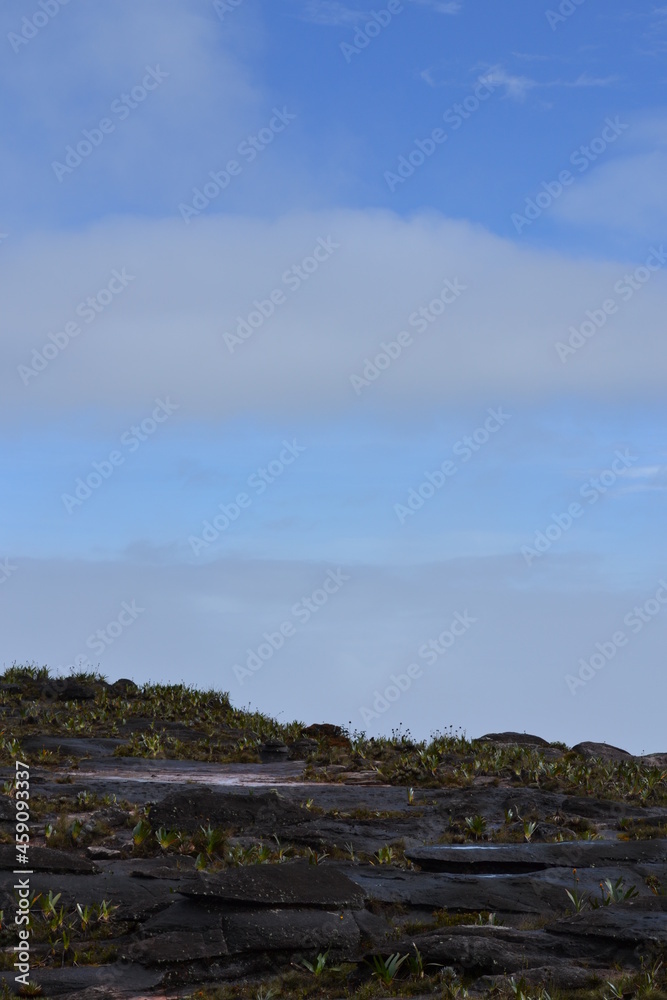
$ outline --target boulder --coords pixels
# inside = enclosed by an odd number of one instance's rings
[[[131,679],[121,678],[109,685],[107,689],[108,693],[111,697],[119,697],[128,699],[135,697],[139,694],[139,688]]]
[[[299,760],[306,759],[312,753],[316,752],[318,748],[318,740],[307,737],[302,737],[289,744],[290,758],[294,760]]]
[[[601,743],[585,741],[579,743],[572,747],[572,751],[581,755],[587,758],[599,758],[607,761],[622,760],[633,760],[632,756],[629,752],[606,743]]]
[[[287,759],[289,755],[289,748],[285,742],[279,739],[269,739],[259,747],[260,759],[262,763],[276,763]]]
[[[476,742],[484,742],[502,744],[509,744],[536,747],[550,747],[549,742],[541,737],[524,733],[510,732],[503,732],[501,733],[491,733],[478,738]]]

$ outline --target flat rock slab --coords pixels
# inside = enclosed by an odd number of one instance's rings
[[[141,997],[151,992],[161,983],[163,972],[155,970],[148,970],[136,964],[116,963],[112,965],[53,968],[34,968],[31,973],[30,980],[42,985],[44,995],[48,997],[79,995],[85,990],[91,991],[104,988],[110,993],[120,996]],[[4,980],[14,991],[14,971],[0,975],[0,983]]]
[[[264,833],[271,833],[278,826],[310,821],[312,815],[306,810],[282,797],[275,791],[254,793],[226,792],[208,788],[195,787],[172,792],[150,809],[149,818],[153,827],[165,826],[192,832],[210,823],[213,827],[238,828],[245,830],[249,827],[262,826]]]
[[[661,862],[667,859],[667,840],[655,840],[646,841],[576,841],[560,843],[471,846],[434,845],[406,850],[406,857],[424,870],[466,874],[504,874],[536,872],[555,867],[580,868]]]
[[[332,949],[343,951],[349,955],[358,947],[361,937],[359,928],[351,913],[329,912],[321,910],[296,909],[292,910],[275,910],[224,912],[222,918],[224,935],[231,953],[275,951],[294,951],[303,952]]]
[[[44,750],[58,752],[78,758],[106,756],[112,756],[116,748],[124,743],[123,739],[111,738],[85,738],[32,735],[24,738],[21,742],[22,747],[27,751],[33,753]]]
[[[573,888],[573,875],[570,869],[558,868],[527,874],[481,876],[396,870],[385,866],[373,868],[362,866],[344,865],[342,870],[364,890],[369,900],[384,903],[398,903],[417,908],[446,909],[453,912],[473,913],[484,911],[499,913],[532,914],[559,916],[571,907],[565,892]],[[599,882],[606,878],[617,879],[619,868],[580,869],[578,890],[587,892],[595,899],[599,898]],[[635,884],[647,903],[655,898],[644,884],[642,873],[632,868],[626,878],[627,884]],[[658,868],[659,878],[663,882],[663,872],[667,875],[667,868]]]
[[[178,890],[181,894],[191,898],[206,898],[224,903],[267,906],[341,908],[360,908],[364,906],[365,894],[362,888],[342,873],[328,866],[320,866],[299,862],[288,862],[283,864],[245,866],[230,870],[220,875],[202,875],[180,886]]]
[[[556,923],[549,930],[554,933],[587,938],[602,938],[630,944],[667,944],[667,897],[658,897],[648,901],[649,909],[644,902],[640,907],[633,903],[617,904],[583,912]]]
[[[137,941],[129,947],[126,958],[148,967],[224,957],[230,953],[221,929],[212,929],[201,931],[183,930],[164,932],[156,936]]]
[[[415,936],[414,941],[424,961],[457,966],[479,974],[500,975],[547,964],[552,967],[559,967],[582,961],[589,965],[607,965],[617,952],[618,943],[608,942],[606,947],[601,947],[599,942],[584,942],[555,937],[544,931],[520,931],[508,928],[491,926],[471,927],[464,926]],[[397,950],[405,950],[402,942],[397,944]]]
[[[98,869],[91,861],[82,856],[49,848],[31,846],[28,855],[29,863],[24,867],[36,872],[70,873],[79,875],[96,873]],[[16,863],[16,848],[12,845],[0,845],[0,871],[12,871],[18,867]]]

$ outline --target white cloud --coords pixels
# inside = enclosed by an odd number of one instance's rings
[[[599,226],[629,235],[642,236],[649,240],[663,238],[667,221],[667,188],[665,184],[667,173],[667,153],[660,149],[603,163],[579,182],[555,208],[556,213],[573,225]]]
[[[612,293],[614,284],[631,265],[576,259],[519,246],[467,223],[450,221],[432,213],[406,220],[381,211],[338,211],[287,216],[275,221],[204,214],[187,227],[181,220],[113,220],[82,232],[36,234],[6,242],[0,284],[5,332],[1,344],[0,408],[7,418],[21,414],[43,420],[95,406],[112,411],[143,413],[149,400],[166,392],[181,404],[179,419],[218,419],[240,414],[354,414],[380,408],[409,413],[464,399],[496,403],[572,394],[591,399],[660,397],[664,389],[664,318],[667,296],[667,277],[659,271],[566,366],[557,357],[555,344]],[[349,379],[404,328],[413,334],[414,342],[359,398]],[[254,334],[231,354],[221,338],[278,288],[286,298]],[[78,304],[108,285],[112,270],[125,267],[135,278],[89,326],[76,314]],[[26,385],[16,369],[31,362],[33,353],[77,318],[83,331]],[[436,298],[446,278],[459,280],[467,289],[425,333],[408,324],[410,315]],[[330,237],[341,246],[294,292],[282,280],[282,274],[311,254],[319,239]]]
[[[573,80],[558,79],[541,81],[524,76],[511,73],[501,65],[495,65],[488,68],[485,74],[497,86],[505,88],[505,96],[518,101],[523,102],[530,91],[537,89],[572,88],[590,88],[609,87],[618,82],[620,78],[616,74],[604,77],[594,77],[584,73]]]

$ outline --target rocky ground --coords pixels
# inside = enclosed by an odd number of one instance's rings
[[[17,895],[15,823],[21,788],[16,761],[29,765],[31,970],[23,995],[103,1000],[115,998],[424,997],[596,998],[667,997],[667,754],[636,758],[608,745],[582,744],[572,749],[525,734],[490,734],[472,742],[451,731],[424,745],[399,734],[392,740],[371,740],[326,724],[288,726],[231,708],[225,695],[166,687],[138,688],[129,681],[110,686],[93,676],[56,681],[35,668],[15,668],[0,678],[0,757],[3,787],[0,808],[2,978],[6,994],[14,993]]]

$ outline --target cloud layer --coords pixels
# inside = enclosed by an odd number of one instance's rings
[[[169,392],[181,405],[182,418],[219,419],[242,413],[356,413],[361,405],[414,412],[463,399],[497,402],[570,394],[606,400],[657,397],[664,387],[664,317],[667,293],[663,256],[652,257],[653,270],[611,261],[575,260],[513,244],[472,225],[430,214],[403,220],[387,212],[351,211],[287,216],[274,221],[207,215],[205,211],[188,225],[181,221],[110,220],[84,232],[33,235],[8,250],[0,282],[7,331],[2,342],[1,404],[5,413],[29,412],[35,419],[94,407],[142,411],[153,397]],[[352,384],[351,375],[364,376],[365,361],[393,351],[401,330],[410,336],[383,371],[366,370],[368,385]],[[59,337],[70,322],[81,329],[63,349],[48,347],[46,366],[32,354]],[[461,289],[455,297],[446,291],[445,281]],[[605,314],[603,304],[612,300],[616,308]],[[82,304],[92,296],[94,315]],[[25,374],[30,365],[40,374]]]

